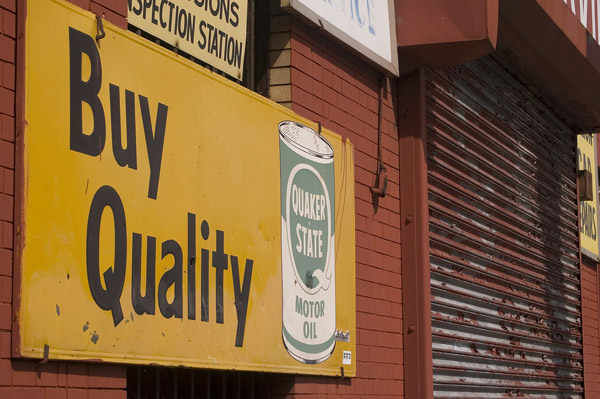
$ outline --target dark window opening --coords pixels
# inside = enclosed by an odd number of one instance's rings
[[[177,399],[271,399],[271,375],[267,373],[223,371],[217,370],[206,370],[142,366],[132,366],[128,368],[127,381],[127,397],[131,399],[147,399],[154,398]]]

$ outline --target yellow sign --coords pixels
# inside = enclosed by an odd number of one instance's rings
[[[41,358],[46,346],[50,359],[98,359],[112,362],[331,375],[356,375],[354,205],[352,144],[327,130],[316,134],[314,125],[280,106],[130,33],[106,24],[106,37],[97,42],[95,16],[61,0],[29,1],[26,37],[26,105],[25,151],[24,238],[20,241],[22,277],[18,318],[21,356]],[[287,277],[282,275],[284,246],[292,252],[285,260]],[[293,291],[290,277],[307,289]],[[294,160],[285,151],[296,151]]]
[[[237,79],[242,80],[246,37],[247,13],[248,4],[246,0],[128,0],[128,22],[132,25],[201,60],[219,69]]]
[[[592,176],[592,185],[593,199],[588,201],[579,200],[580,214],[579,220],[580,244],[583,253],[588,256],[597,259],[599,254],[599,241],[597,225],[598,223],[598,185],[597,181],[598,177],[597,172],[598,168],[596,158],[596,141],[595,137],[589,134],[579,134],[577,140],[578,170],[588,170]]]

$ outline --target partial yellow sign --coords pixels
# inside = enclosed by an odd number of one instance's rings
[[[95,16],[61,0],[29,1],[26,32],[25,149],[24,239],[20,240],[22,276],[19,311],[19,354],[28,357],[42,358],[46,346],[51,359],[96,359],[113,362],[331,375],[355,376],[356,364],[353,146],[331,131],[316,132],[316,126],[282,107],[128,32],[106,24],[106,37],[96,42]]]
[[[579,200],[579,217],[580,244],[582,253],[594,259],[598,259],[599,253],[599,241],[597,225],[598,223],[598,177],[597,172],[598,168],[596,158],[596,139],[590,134],[579,134],[577,137],[578,170],[586,170],[590,172],[592,176],[592,185],[593,199],[586,201]]]
[[[150,34],[219,69],[237,79],[241,80],[243,76],[244,56],[246,48],[246,34],[248,1],[246,0],[128,0],[128,22],[141,30]]]

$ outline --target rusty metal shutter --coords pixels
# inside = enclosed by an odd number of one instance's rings
[[[511,397],[538,398],[583,398],[581,316],[575,171],[576,137],[573,125],[549,107],[516,77],[504,59],[496,54],[459,67],[427,72],[427,106],[428,166],[434,398],[488,398]]]

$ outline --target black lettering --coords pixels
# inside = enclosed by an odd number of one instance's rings
[[[241,42],[237,42],[235,48],[235,53],[234,62],[237,66],[237,68],[241,68],[242,53],[243,53],[242,49],[243,45],[243,42],[239,41]]]
[[[224,251],[224,232],[217,229],[216,244],[216,251],[212,251],[212,266],[216,268],[215,276],[216,296],[216,319],[217,323],[224,324],[223,291],[223,272],[228,269],[228,255]]]
[[[171,2],[169,2],[169,29],[168,27],[169,32],[172,32],[173,14],[173,10],[175,6],[175,4]]]
[[[235,40],[233,37],[229,37],[227,44],[226,51],[227,49],[226,57],[227,55],[227,61],[229,65],[233,65],[233,64],[235,60]]]
[[[209,258],[210,252],[206,249],[202,249],[201,252],[201,320],[205,322],[209,322]],[[201,224],[201,234],[204,240],[208,240],[209,236],[209,225],[205,219]]]
[[[583,233],[584,220],[583,216],[584,208],[584,202],[580,202],[579,209],[580,207],[580,225],[579,229],[580,233]]]
[[[235,346],[238,347],[242,347],[243,343],[249,296],[251,278],[253,267],[253,259],[246,259],[243,283],[241,290],[240,287],[240,279],[238,261],[237,256],[230,256],[231,260],[232,272],[236,311],[238,323],[237,326]]]
[[[145,295],[141,296],[141,266],[142,238],[141,234],[133,233],[132,242],[132,304],[136,313],[140,315],[146,314],[155,315],[155,292],[156,248],[156,238],[151,236],[147,237],[146,277],[145,288]]]
[[[104,148],[106,132],[104,111],[98,95],[102,80],[102,71],[99,53],[93,38],[73,28],[69,28],[70,81],[70,149],[79,152],[92,156],[98,156]],[[92,132],[88,135],[83,132],[83,103],[87,103],[91,109],[93,117],[94,125]],[[89,59],[91,68],[89,80],[82,81],[82,57],[84,53]]]
[[[169,255],[172,255],[174,259],[173,267],[165,272],[159,281],[158,292],[158,303],[161,314],[166,318],[170,318],[174,316],[177,318],[183,318],[182,285],[182,268],[183,256],[181,248],[177,242],[173,240],[169,240],[162,243],[162,251],[161,256],[163,260]],[[173,301],[169,304],[167,297],[167,290],[174,285],[174,296]]]
[[[92,297],[98,306],[104,310],[111,310],[114,326],[116,326],[123,320],[123,316],[120,299],[125,279],[126,269],[127,247],[126,220],[122,202],[117,192],[111,186],[101,186],[93,197],[88,218],[86,244],[86,266],[88,282]],[[114,264],[103,273],[105,289],[101,281],[99,260],[100,236],[100,228],[102,216],[106,207],[111,209],[114,221],[114,240],[115,245]]]
[[[220,17],[221,21],[223,19],[223,15],[225,15],[225,19],[226,23],[229,23],[229,14],[230,6],[229,1],[221,0],[220,9]]]
[[[148,197],[153,199],[157,198],[158,185],[162,159],[168,108],[165,104],[159,103],[157,113],[154,134],[153,131],[149,108],[148,99],[140,94],[139,99],[142,118],[150,167],[150,175],[148,193]]]
[[[206,22],[203,20],[201,20],[199,25],[199,29],[201,37],[201,38],[202,39],[197,42],[200,49],[204,49],[205,48],[207,43],[206,36],[204,29],[206,26]]]
[[[596,240],[597,234],[596,213],[596,209],[594,208],[592,208],[592,222],[591,220],[592,226],[592,239],[595,240]]]
[[[136,147],[135,103],[135,97],[133,92],[126,90],[125,94],[126,112],[127,145],[124,149],[122,145],[121,126],[120,99],[120,91],[118,86],[111,84],[109,85],[110,99],[111,119],[112,141],[113,153],[117,164],[123,167],[127,165],[130,168],[135,170],[137,168]]]
[[[232,27],[237,27],[239,23],[239,18],[238,14],[239,6],[237,3],[238,2],[232,2],[231,5],[231,10],[232,18],[230,19],[230,23]]]
[[[152,9],[152,14],[151,21],[154,25],[158,25],[158,20],[156,17],[156,15],[159,10],[159,6],[156,5],[156,0],[153,0]]]
[[[160,6],[159,19],[160,17],[160,24],[163,29],[167,27],[167,24],[163,17],[163,9],[165,4],[169,4],[167,0],[162,0]]]
[[[190,42],[190,43],[194,43],[195,31],[194,26],[195,28],[196,22],[196,16],[191,14],[192,13],[188,13],[188,19],[186,28],[187,30],[187,35],[186,40]]]
[[[222,0],[210,0],[210,10],[211,14],[215,17],[217,17],[219,14],[220,2]],[[213,9],[213,4],[216,3],[216,8]],[[208,0],[206,0],[208,4],[209,0]]]
[[[128,0],[129,4],[129,9],[131,12],[132,10],[134,14],[139,16],[141,14],[142,10],[142,0],[136,0],[137,6],[137,8],[133,7],[132,9],[132,0]]]
[[[179,13],[178,14],[177,33],[182,39],[185,38],[187,31],[187,21],[185,9],[181,8]]]
[[[144,0],[143,18],[146,19],[146,13],[149,7],[150,8],[151,8],[153,0]]]
[[[188,319],[192,320],[196,320],[196,276],[195,272],[196,256],[196,215],[192,213],[188,213],[188,271],[187,275],[188,291]]]
[[[211,24],[207,24],[208,30],[209,28],[208,43],[208,49],[207,51],[211,54],[213,53],[216,48],[216,36],[215,29]]]
[[[222,56],[223,44],[223,40],[226,36],[226,33],[220,30],[219,31],[219,40],[218,57],[221,58]]]

